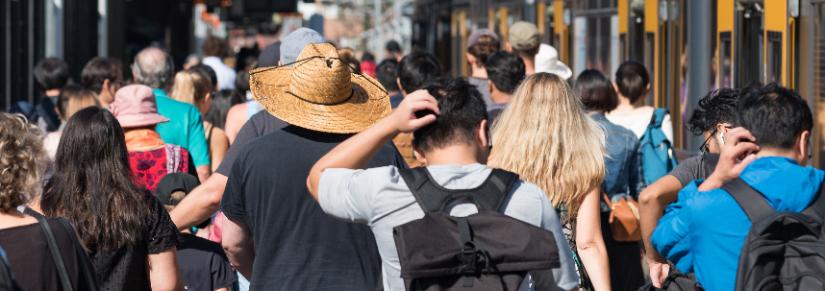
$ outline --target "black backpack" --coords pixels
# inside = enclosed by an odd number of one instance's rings
[[[741,252],[736,279],[735,290],[745,291],[778,290],[825,290],[825,236],[822,223],[825,216],[825,202],[824,187],[820,186],[819,192],[813,203],[801,213],[783,212],[776,212],[761,194],[739,178],[725,184],[722,188],[732,195],[751,221],[752,225]]]
[[[395,227],[393,231],[401,268],[401,276],[405,282],[406,290],[515,290],[521,285],[530,270],[534,277],[542,277],[551,269],[559,266],[559,253],[552,233],[503,214],[509,195],[518,181],[518,175],[495,168],[483,184],[473,189],[449,190],[437,184],[424,167],[400,170],[401,175],[425,214],[423,218]],[[478,213],[465,217],[451,217],[448,212],[454,205],[472,203],[478,208]],[[539,283],[542,278],[536,278]]]

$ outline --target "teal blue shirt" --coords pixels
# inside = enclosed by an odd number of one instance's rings
[[[696,181],[687,185],[678,195],[678,201],[667,208],[651,238],[653,245],[658,252],[674,263],[679,270],[686,273],[694,272],[699,283],[708,291],[721,291],[734,290],[739,257],[751,224],[745,213],[733,198],[725,190],[719,189],[701,192],[697,188],[701,181]],[[778,212],[801,212],[812,202],[825,176],[825,172],[811,167],[803,167],[788,158],[774,157],[764,157],[754,161],[742,171],[739,177],[749,185],[763,194],[769,204]]]
[[[197,108],[190,104],[177,101],[170,98],[162,89],[154,89],[159,114],[169,119],[169,121],[157,125],[156,129],[165,143],[177,145],[186,149],[191,155],[196,166],[210,166],[209,149],[205,137],[202,118]]]

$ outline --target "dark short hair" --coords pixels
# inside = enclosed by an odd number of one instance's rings
[[[396,53],[401,53],[402,51],[401,45],[396,41],[394,40],[389,40],[385,45],[385,50],[389,52]]]
[[[371,52],[367,51],[363,52],[361,60],[362,61],[375,61],[375,57]]]
[[[517,54],[518,56],[523,57],[529,58],[533,58],[538,54],[540,47],[541,46],[537,46],[537,47],[529,49],[525,49],[521,50],[520,49],[512,48],[512,52]]]
[[[639,99],[644,97],[650,82],[649,76],[645,66],[640,63],[633,61],[626,61],[620,65],[615,74],[615,81],[620,93],[629,99],[631,103],[635,103]]]
[[[207,56],[225,57],[229,54],[229,50],[228,45],[225,40],[214,36],[209,36],[204,42],[202,47],[204,55]]]
[[[430,82],[443,76],[442,66],[433,54],[425,52],[413,52],[402,58],[398,68],[398,76],[400,84],[402,90],[409,93],[424,87]]]
[[[737,104],[740,94],[739,89],[723,88],[711,91],[698,102],[698,107],[693,111],[687,124],[688,129],[695,135],[701,135],[705,132],[713,130],[717,124],[726,123],[736,125],[736,110]]]
[[[387,59],[379,63],[375,70],[376,77],[383,87],[388,91],[397,91],[399,90],[397,81],[398,77],[398,68],[399,64],[396,60],[392,59]]]
[[[244,103],[244,97],[235,90],[227,89],[217,91],[212,94],[212,105],[209,109],[203,116],[203,120],[211,123],[216,128],[224,129],[227,114],[231,107],[238,104]]]
[[[446,78],[432,83],[426,88],[433,97],[437,100],[440,113],[437,117],[436,121],[415,131],[412,145],[418,150],[426,152],[436,148],[442,148],[449,145],[458,143],[475,144],[475,133],[481,121],[487,118],[486,107],[479,91],[471,84],[463,78]],[[430,111],[420,111],[415,113],[419,117],[433,113]]]
[[[475,57],[477,62],[476,65],[483,66],[487,63],[488,58],[494,53],[501,49],[501,45],[499,40],[495,37],[491,35],[480,35],[476,43],[468,48],[468,53]]]
[[[740,125],[749,130],[756,140],[757,144],[764,148],[790,149],[794,147],[796,139],[800,136],[803,131],[810,131],[813,126],[813,120],[812,113],[807,103],[796,93],[775,83],[771,83],[757,90],[751,90],[744,92],[737,103],[737,115]]]
[[[237,76],[235,82],[235,87],[237,91],[241,94],[246,94],[246,92],[250,90],[250,85],[249,81],[250,79],[250,75],[248,71],[244,70],[237,72]],[[219,87],[213,85],[213,87],[217,88]]]
[[[50,57],[51,58],[46,58],[38,62],[34,68],[34,76],[38,84],[42,90],[46,90],[59,89],[66,85],[69,79],[69,66],[61,59]]]
[[[618,98],[609,79],[598,70],[589,69],[581,72],[575,82],[575,89],[586,110],[591,110],[595,111],[608,112],[614,109],[618,106]]]
[[[203,64],[197,64],[199,65],[192,66],[189,70],[207,78],[210,82],[213,88],[217,89],[218,87],[218,81],[216,73],[212,68],[207,65]]]
[[[123,77],[123,69],[122,64],[118,59],[99,57],[95,57],[86,63],[81,73],[81,85],[87,89],[91,90],[97,93],[101,91],[104,81],[108,79],[111,82],[120,81]]]
[[[485,66],[489,80],[495,85],[497,89],[505,93],[510,94],[514,93],[518,86],[525,77],[525,66],[522,60],[515,54],[502,51],[491,54],[486,62]]]

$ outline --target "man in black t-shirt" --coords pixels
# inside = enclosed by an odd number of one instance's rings
[[[242,146],[234,159],[221,203],[221,209],[227,218],[222,229],[222,244],[232,264],[245,276],[251,276],[251,290],[373,290],[380,281],[380,260],[372,233],[367,226],[349,224],[326,215],[308,193],[305,181],[312,165],[330,150],[353,134],[371,125],[390,111],[390,103],[386,93],[375,80],[365,76],[351,74],[347,65],[339,60],[335,48],[328,44],[310,44],[302,51],[294,65],[253,71],[251,77],[253,92],[258,99],[267,111],[289,124]],[[374,166],[394,165],[403,167],[404,163],[391,143],[380,149],[369,165]],[[301,80],[326,80],[323,82],[306,82]]]

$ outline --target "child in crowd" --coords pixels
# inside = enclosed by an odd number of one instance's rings
[[[219,244],[197,236],[193,234],[188,230],[183,230],[181,234],[180,243],[177,250],[178,267],[186,290],[227,290],[237,280],[235,272],[230,265],[224,252]],[[167,210],[171,211],[189,192],[200,184],[197,178],[189,174],[173,173],[165,176],[158,184],[157,197]]]

